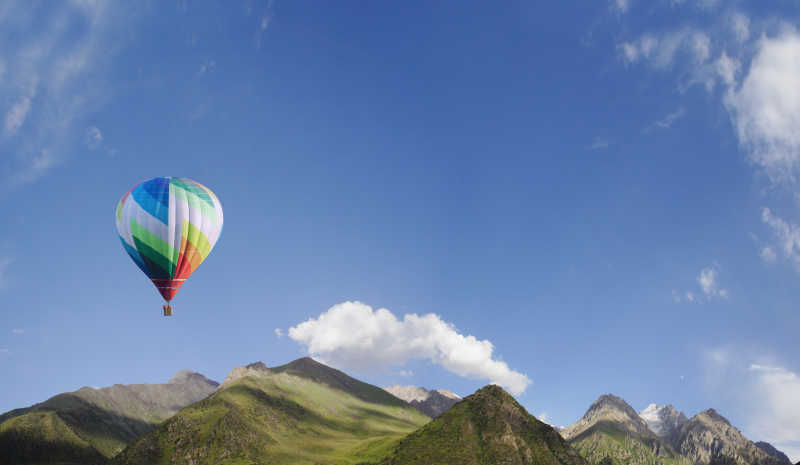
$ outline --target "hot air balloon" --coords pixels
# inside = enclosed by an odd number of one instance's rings
[[[187,178],[157,177],[141,183],[130,190],[121,198],[116,210],[116,225],[123,247],[135,263],[151,280],[165,300],[163,308],[164,316],[172,315],[171,301],[189,276],[195,271],[208,255],[220,236],[223,224],[223,214],[220,202],[212,191],[196,181]]]

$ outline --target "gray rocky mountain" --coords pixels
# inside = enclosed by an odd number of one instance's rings
[[[778,459],[783,463],[787,465],[792,465],[792,463],[788,456],[784,453],[777,449],[769,443],[762,441],[758,441],[760,442],[755,442],[755,446],[767,453],[769,455]]]
[[[592,464],[605,463],[624,464],[659,465],[665,464],[674,465],[690,465],[689,461],[679,456],[674,449],[651,430],[644,419],[629,405],[622,399],[608,393],[597,399],[578,422],[562,430],[561,435]]]
[[[711,408],[696,415],[683,424],[674,440],[674,445],[681,454],[696,464],[707,465],[783,465],[787,462],[766,452],[747,439],[739,430],[731,425],[730,422]]]
[[[450,391],[441,389],[429,390],[422,387],[396,385],[384,388],[388,392],[414,406],[424,413],[433,418],[438,417],[458,402],[462,400],[460,396]]]
[[[76,391],[57,395],[30,407],[12,410],[0,416],[0,463],[22,464],[48,462],[85,464],[104,463],[139,436],[153,430],[157,425],[183,408],[206,397],[214,391],[218,384],[198,373],[184,370],[179,372],[165,384],[149,384],[115,385],[99,389],[84,387]]]

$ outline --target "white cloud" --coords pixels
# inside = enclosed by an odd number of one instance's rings
[[[755,378],[754,387],[754,399],[759,399],[760,408],[753,409],[748,428],[757,433],[762,438],[791,455],[793,462],[800,458],[800,415],[800,376],[785,368],[777,366],[768,366],[757,364],[751,364],[749,370]]]
[[[103,138],[102,132],[95,126],[91,126],[87,128],[85,136],[85,142],[87,146],[91,150],[98,148],[101,144],[102,146]]]
[[[800,376],[794,371],[761,354],[755,355],[739,348],[719,347],[706,351],[704,372],[706,387],[719,401],[726,403],[743,418],[742,431],[749,439],[767,441],[790,456],[793,462],[800,460],[800,392]]]
[[[630,1],[628,0],[613,0],[613,4],[618,11],[622,13],[626,13],[629,10],[630,6]]]
[[[595,150],[604,149],[609,147],[610,143],[608,140],[600,138],[595,138],[595,139],[592,143],[588,148],[590,150]]]
[[[55,165],[56,161],[54,157],[48,149],[41,149],[39,154],[30,157],[26,166],[16,172],[11,180],[15,184],[22,184],[34,181],[46,173],[51,167]]]
[[[750,18],[740,12],[736,12],[730,16],[730,28],[738,42],[742,43],[748,40],[750,36]]]
[[[399,320],[389,309],[381,308],[374,310],[369,306],[359,302],[344,302],[333,306],[316,318],[312,318],[289,329],[289,337],[305,346],[309,354],[319,357],[336,366],[349,369],[361,369],[401,365],[412,359],[427,359],[460,376],[476,379],[488,379],[491,383],[501,385],[516,395],[522,394],[531,382],[528,376],[510,369],[505,362],[493,358],[494,345],[489,340],[479,340],[473,336],[460,334],[453,325],[444,321],[436,314],[406,314]]]
[[[16,328],[11,330],[12,334],[19,335],[20,335],[24,334],[25,330],[20,328]]]
[[[684,108],[680,107],[675,111],[668,114],[663,118],[657,121],[656,121],[644,128],[643,132],[647,133],[652,131],[656,129],[668,129],[672,127],[675,122],[684,116],[686,112]]]
[[[800,35],[793,29],[787,29],[777,37],[763,37],[759,40],[756,54],[739,89],[731,88],[725,98],[725,104],[729,112],[740,143],[749,153],[750,159],[764,170],[774,182],[794,180],[796,167],[800,158]]]
[[[696,31],[691,35],[690,44],[695,62],[701,64],[709,59],[711,52],[711,42],[709,36],[702,32]]]
[[[35,90],[28,95],[21,95],[17,101],[9,110],[6,115],[4,122],[4,135],[9,136],[13,135],[18,131],[25,121],[31,108],[31,102],[35,95]]]
[[[728,290],[719,288],[718,277],[718,270],[713,267],[708,267],[701,270],[697,280],[704,294],[710,299],[715,297],[728,298]]]
[[[760,256],[764,262],[768,263],[772,263],[776,262],[777,256],[772,246],[766,246],[761,249]]]
[[[687,291],[685,295],[687,301],[691,302],[695,302],[695,296],[693,292],[689,291]]]
[[[46,8],[31,8],[30,2],[21,0],[4,2],[0,16],[0,55],[8,58],[3,65],[4,75],[0,81],[0,101],[9,102],[1,115],[3,136],[0,140],[0,152],[14,154],[0,161],[0,183],[17,184],[33,181],[43,175],[60,161],[67,158],[77,144],[86,143],[83,132],[86,125],[84,118],[104,104],[107,97],[107,61],[114,56],[122,41],[130,37],[124,30],[134,16],[127,3],[117,4],[112,15],[105,0],[75,0],[68,2],[56,2]],[[115,18],[124,18],[124,23],[117,23]]]
[[[274,329],[274,333],[278,338],[282,338],[284,335],[284,334],[281,328],[276,328]]]
[[[738,74],[741,64],[737,59],[729,57],[725,51],[723,51],[719,58],[714,62],[715,71],[724,84],[728,86],[733,86],[736,81],[736,75]]]
[[[777,243],[773,246],[767,246],[762,250],[761,257],[767,261],[774,261],[777,255],[774,249],[775,248],[782,252],[783,257],[789,260],[800,272],[800,226],[789,222],[779,217],[775,216],[769,208],[764,207],[762,210],[762,222],[769,226]],[[765,256],[764,249],[769,249]]]

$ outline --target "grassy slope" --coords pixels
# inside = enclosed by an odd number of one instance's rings
[[[43,457],[51,457],[45,463],[70,463],[78,465],[88,463],[104,463],[141,435],[154,430],[161,421],[175,413],[179,406],[186,405],[211,393],[217,383],[196,380],[191,382],[159,384],[119,385],[100,389],[82,388],[74,392],[59,394],[43,402],[27,408],[12,410],[0,416],[0,463],[29,464],[39,463]],[[98,455],[104,459],[100,462],[88,459]],[[18,451],[28,451],[23,455]]]
[[[647,438],[640,438],[610,423],[600,422],[569,441],[574,448],[592,464],[598,464],[608,457],[614,465],[691,465],[690,461],[659,444],[654,440]]]
[[[497,386],[487,386],[455,405],[439,417],[400,441],[388,456],[376,463],[396,465],[468,464],[472,465],[527,464],[554,465],[558,464],[585,465],[585,461],[552,428],[533,417],[507,393]]]
[[[89,465],[106,463],[106,458],[88,442],[76,435],[56,412],[48,411],[30,413],[12,418],[0,424],[0,449],[3,463],[14,464],[46,464],[50,465],[77,464]]]
[[[264,378],[246,377],[238,380],[212,396],[186,408],[163,424],[155,431],[141,438],[114,459],[114,464],[214,464],[350,464],[377,459],[389,451],[397,440],[429,421],[428,417],[391,396],[389,404],[369,402],[322,382],[315,381],[306,371],[297,376],[283,366]],[[336,375],[330,369],[311,366],[315,370],[319,368],[316,378]],[[357,385],[362,395],[373,391]],[[352,378],[344,379],[339,379],[352,384]]]

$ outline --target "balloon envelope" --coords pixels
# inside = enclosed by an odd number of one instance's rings
[[[220,202],[211,190],[197,182],[187,178],[157,177],[139,184],[123,195],[116,209],[116,225],[124,248],[136,264],[153,282],[166,301],[171,301],[185,281],[198,267],[208,255],[220,236],[223,223],[223,214]]]

